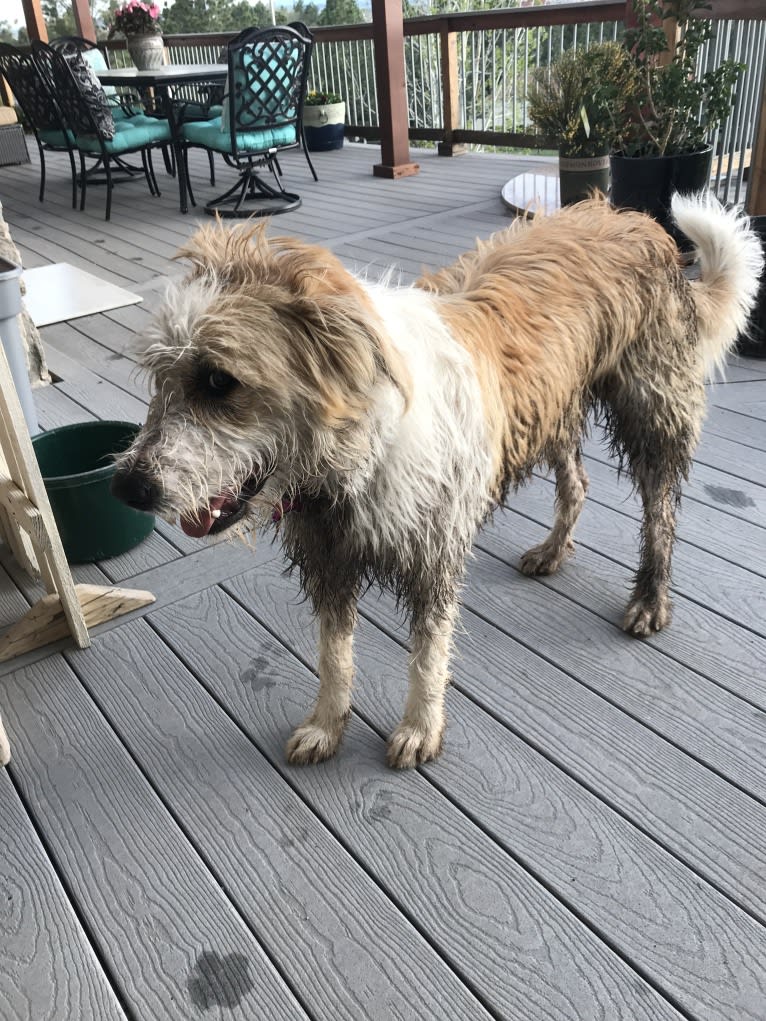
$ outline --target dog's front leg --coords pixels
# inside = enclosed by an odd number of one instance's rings
[[[409,672],[409,689],[404,717],[390,738],[388,748],[388,765],[397,768],[413,768],[416,764],[436,758],[441,753],[445,724],[444,699],[449,676],[448,667],[457,608],[456,604],[442,614],[428,616],[421,621],[414,621]]]
[[[318,696],[312,713],[294,731],[287,744],[287,759],[292,764],[308,764],[317,763],[330,757],[336,752],[350,713],[353,672],[353,659],[352,655],[353,633],[357,617],[355,599],[340,609],[336,607],[320,609],[319,668],[320,683]]]

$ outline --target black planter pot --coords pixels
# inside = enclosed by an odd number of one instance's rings
[[[610,157],[612,186],[611,191],[611,201],[614,206],[640,210],[651,214],[679,243],[685,237],[673,227],[670,206],[672,195],[677,192],[686,194],[706,190],[709,186],[712,158],[712,147],[708,146],[700,152],[671,156],[627,157],[616,153]]]
[[[559,160],[560,201],[562,206],[571,204],[589,198],[595,190],[606,194],[609,186],[609,157],[605,152],[602,156],[584,157],[573,157],[560,153]]]
[[[740,337],[736,348],[740,354],[747,357],[766,358],[766,269],[762,274],[759,292],[755,308],[749,322],[749,327],[745,334]],[[760,236],[765,257],[766,255],[766,216],[751,217],[751,226]]]

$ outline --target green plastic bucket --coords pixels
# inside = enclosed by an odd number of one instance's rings
[[[57,428],[34,437],[32,442],[67,558],[71,563],[86,563],[119,555],[131,549],[149,535],[154,526],[154,516],[131,509],[111,495],[110,484],[115,471],[113,456],[129,447],[140,427],[129,423],[109,421],[93,421]]]

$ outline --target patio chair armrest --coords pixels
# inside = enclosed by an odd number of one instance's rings
[[[143,105],[139,96],[134,93],[125,92],[120,94],[109,94],[107,98],[111,107],[122,110],[126,116],[131,117],[143,112]]]

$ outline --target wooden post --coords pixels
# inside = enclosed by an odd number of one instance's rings
[[[766,78],[764,83],[757,129],[752,151],[752,157],[747,197],[747,210],[751,216],[766,215]]]
[[[48,35],[46,26],[42,11],[41,0],[22,0],[22,6],[24,13],[27,31],[30,42],[38,40],[44,42],[48,42]]]
[[[443,156],[452,156],[466,152],[466,145],[453,142],[453,133],[460,127],[460,105],[458,71],[457,33],[449,32],[445,26],[440,33],[441,66],[444,138],[438,145],[438,155]]]
[[[96,42],[97,37],[88,0],[72,0],[73,11],[78,33],[80,36],[91,41]]]
[[[395,178],[416,174],[419,170],[419,164],[410,162],[409,145],[409,120],[407,102],[402,4],[400,0],[372,0],[374,58],[378,100],[379,120],[381,132],[381,163],[373,167],[373,174],[380,177]]]

